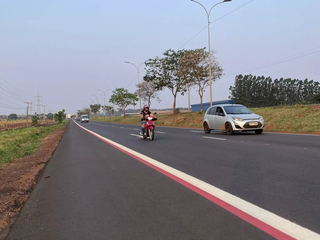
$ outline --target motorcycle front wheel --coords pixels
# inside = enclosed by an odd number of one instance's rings
[[[150,141],[153,141],[154,139],[154,129],[149,129],[149,137]]]

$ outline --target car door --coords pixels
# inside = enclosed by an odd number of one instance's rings
[[[214,129],[224,130],[225,128],[225,122],[226,116],[222,108],[218,106],[216,109],[214,124]]]
[[[214,119],[215,117],[216,107],[212,107],[208,112],[207,119],[208,117],[209,128],[211,129],[215,129],[214,127],[214,123],[215,119]]]

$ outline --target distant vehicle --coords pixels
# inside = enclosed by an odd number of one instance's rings
[[[81,123],[85,123],[83,122],[89,123],[89,119],[88,115],[82,115],[81,118]]]
[[[257,134],[261,134],[263,131],[265,126],[263,117],[253,113],[249,109],[242,105],[238,104],[222,104],[220,105],[215,105],[207,109],[206,113],[205,113],[203,122],[204,132],[208,134],[213,130],[225,130],[228,135],[232,135],[235,132],[253,131]]]
[[[80,118],[75,119],[78,121],[80,121]]]

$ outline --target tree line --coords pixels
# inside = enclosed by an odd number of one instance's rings
[[[287,78],[282,78],[274,80],[270,77],[247,75],[237,75],[235,78],[234,86],[230,86],[230,98],[234,100],[237,103],[245,105],[249,107],[264,107],[284,105],[305,104],[311,104],[320,103],[320,86],[319,82],[307,79],[303,80]]]
[[[125,109],[130,105],[135,106],[139,95],[146,105],[150,106],[153,99],[157,100],[159,103],[161,100],[156,92],[166,89],[169,89],[173,97],[173,113],[176,113],[176,99],[178,94],[184,95],[189,90],[192,88],[196,88],[199,96],[202,110],[202,101],[205,89],[209,86],[209,52],[203,48],[199,49],[185,50],[185,49],[177,51],[170,49],[164,52],[162,56],[149,59],[145,62],[146,75],[144,76],[144,80],[141,84],[137,85],[138,90],[133,93],[129,93],[125,88],[117,88],[114,90],[109,102],[119,107],[119,110],[122,111],[125,117]],[[78,111],[78,116],[85,114],[90,115],[91,111],[96,117],[101,109],[110,116],[115,112],[112,106],[105,106],[98,104],[94,104],[89,107]],[[211,50],[212,81],[218,80],[223,75],[223,70],[216,58],[215,53]]]

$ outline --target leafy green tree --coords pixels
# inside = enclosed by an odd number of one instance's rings
[[[18,118],[17,114],[13,113],[8,116],[8,120],[14,120],[18,119]]]
[[[131,105],[136,101],[138,101],[138,99],[136,95],[128,92],[129,91],[123,88],[116,88],[111,97],[110,98],[109,102],[114,104],[120,107],[123,112],[125,118],[125,110],[127,106]]]
[[[63,119],[64,121],[66,117],[65,110],[64,108],[61,112],[60,110],[56,115],[55,113],[54,119],[55,117],[55,121],[59,122],[57,123],[62,123]]]
[[[36,112],[34,116],[33,114],[32,121],[32,126],[38,126],[39,115],[38,117],[37,113]]]
[[[48,113],[47,115],[47,119],[53,120],[54,116],[53,113]]]
[[[93,104],[95,105],[90,105],[91,110],[97,117],[97,114],[100,110],[101,109],[101,105],[99,104]]]
[[[182,50],[176,51],[169,49],[163,53],[163,55],[161,58],[157,57],[153,59],[150,59],[145,63],[146,67],[146,74],[143,79],[148,82],[153,82],[156,89],[161,90],[167,87],[171,92],[173,96],[174,100],[173,105],[173,113],[175,113],[176,107],[176,98],[178,93],[184,94],[187,90],[187,84],[190,78],[180,70],[180,63],[181,59],[187,50]]]
[[[316,81],[306,79],[302,81],[302,80],[288,78],[286,79],[282,78],[273,80],[269,77],[246,75],[236,75],[234,86],[230,87],[230,97],[235,100],[235,102],[243,104],[249,107],[262,107],[282,105],[307,104],[318,103],[317,96],[320,96],[320,84]]]

